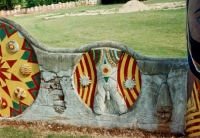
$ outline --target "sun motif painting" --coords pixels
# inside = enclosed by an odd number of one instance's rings
[[[91,107],[96,114],[102,114],[106,113],[113,114],[117,114],[119,115],[127,112],[130,107],[134,104],[136,100],[139,95],[141,86],[141,79],[140,72],[137,66],[137,62],[129,55],[119,50],[115,49],[93,49],[83,55],[75,70],[74,77],[74,83],[78,93],[82,100],[90,107]],[[81,81],[85,78],[87,78],[87,81]],[[87,82],[89,83],[82,83]]]
[[[26,109],[26,108],[30,106],[37,97],[40,83],[40,73],[38,64],[36,56],[32,47],[22,35],[19,31],[14,28],[3,22],[0,22],[0,87],[0,117],[14,117],[23,113]]]

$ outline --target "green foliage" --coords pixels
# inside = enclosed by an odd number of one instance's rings
[[[63,2],[73,1],[77,1],[75,0],[0,0],[0,11],[2,8],[3,10],[6,5],[9,9],[13,9],[15,4],[20,4],[22,8],[28,8],[37,6],[41,5],[45,5],[56,4],[60,2],[65,3]]]
[[[70,1],[72,0],[26,0],[27,2],[27,8],[33,7],[41,5],[46,5],[55,4],[61,2],[65,2]]]

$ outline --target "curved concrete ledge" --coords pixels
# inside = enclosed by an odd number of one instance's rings
[[[10,20],[0,17],[0,21],[13,27],[21,33],[34,50],[36,55],[41,75],[41,82],[37,98],[25,111],[12,119],[35,120],[51,121],[64,124],[69,124],[81,126],[85,125],[95,127],[103,127],[112,128],[116,127],[123,128],[137,128],[152,132],[159,131],[177,133],[183,133],[185,128],[185,120],[187,96],[188,69],[187,60],[184,58],[154,58],[141,55],[125,45],[117,42],[109,41],[101,41],[92,43],[75,49],[59,48],[53,48],[45,46],[36,40],[25,30],[21,26]],[[101,53],[96,56],[90,53]],[[85,94],[81,95],[80,88]],[[95,103],[92,105],[87,99]],[[94,92],[88,90],[94,88]],[[87,93],[92,93],[95,95],[90,95]]]

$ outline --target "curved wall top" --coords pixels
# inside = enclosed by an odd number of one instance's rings
[[[59,48],[52,48],[45,46],[36,40],[26,31],[21,26],[10,20],[0,17],[0,36],[1,40],[0,44],[2,51],[0,66],[0,82],[4,82],[0,90],[0,113],[2,117],[10,116],[14,119],[35,120],[51,120],[64,124],[87,125],[95,127],[118,127],[122,128],[127,127],[134,127],[150,131],[158,131],[178,133],[183,133],[185,124],[185,115],[187,96],[187,79],[188,67],[186,59],[176,58],[153,58],[141,55],[125,45],[117,42],[109,41],[101,41],[92,43],[75,49]],[[33,58],[37,59],[37,62],[29,62]],[[10,112],[12,107],[14,113]],[[9,88],[3,87],[9,85]],[[18,48],[15,48],[18,43]],[[9,52],[8,48],[12,49]],[[17,83],[17,78],[20,83]]]

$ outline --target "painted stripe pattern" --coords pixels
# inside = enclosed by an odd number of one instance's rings
[[[95,63],[95,66],[97,66],[101,63],[103,55],[103,49],[99,49],[97,50],[91,50],[92,55]]]
[[[117,67],[118,63],[123,52],[118,50],[106,50],[106,55],[108,60],[110,64],[116,67]]]
[[[75,86],[77,89],[77,91],[81,98],[89,107],[93,108],[93,106],[95,90],[97,82],[96,70],[94,61],[92,55],[92,51],[90,51],[84,54],[83,55],[75,70],[74,79]],[[83,87],[80,82],[80,77],[84,75],[87,76],[88,76],[91,81],[91,84],[88,86]]]
[[[200,96],[199,98],[200,92],[200,80],[196,78],[193,86],[193,90],[190,98],[188,101],[187,106],[186,123],[186,132],[189,137],[195,137],[200,136],[200,109],[199,111],[200,107]]]
[[[118,74],[117,79],[119,87],[119,89],[121,92],[121,93],[125,100],[127,107],[130,108],[134,103],[139,95],[139,94],[141,87],[141,77],[139,69],[138,69],[136,60],[135,60],[129,55],[125,53],[124,52],[120,59],[118,66]],[[124,83],[127,78],[132,78],[136,82],[136,86],[132,89],[127,89],[124,87]]]

